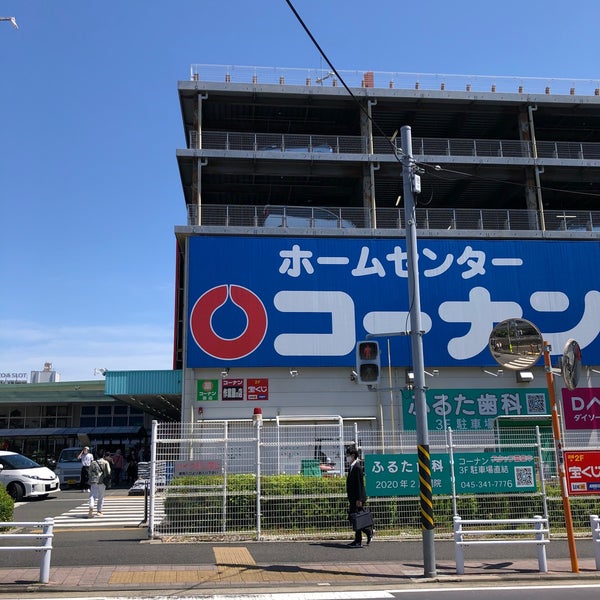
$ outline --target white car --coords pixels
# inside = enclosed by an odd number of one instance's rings
[[[60,491],[59,479],[53,471],[18,453],[7,451],[0,451],[0,481],[5,487],[10,496],[16,501],[29,497],[45,498],[49,493]]]

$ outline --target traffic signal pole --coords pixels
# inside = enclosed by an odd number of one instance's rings
[[[434,539],[434,527],[431,475],[431,462],[428,431],[423,347],[421,317],[420,293],[417,258],[416,214],[415,209],[414,194],[420,192],[420,178],[417,172],[417,166],[412,156],[412,146],[411,127],[403,126],[401,132],[403,189],[407,255],[408,284],[410,315],[410,331],[414,381],[414,395],[416,418],[418,465],[420,488],[420,512],[422,531],[424,570],[424,576],[431,577],[436,575]]]

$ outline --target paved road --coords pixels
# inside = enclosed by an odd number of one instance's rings
[[[87,495],[75,490],[68,490],[44,500],[19,503],[15,509],[15,520],[34,521],[53,516],[56,522],[52,566],[110,564],[118,559],[120,564],[139,565],[184,564],[215,564],[213,547],[227,545],[207,542],[197,543],[173,544],[149,541],[147,533],[147,525],[144,521],[144,497],[127,495],[127,489],[108,490],[103,517],[87,519]],[[291,564],[326,562],[398,561],[411,565],[422,564],[422,544],[420,540],[400,541],[384,541],[376,537],[371,547],[360,549],[348,549],[346,541],[320,540],[297,542],[255,542],[246,540],[235,545],[251,548],[251,553],[256,563]],[[468,569],[470,560],[484,556],[490,567],[505,565],[509,567],[516,560],[536,560],[536,549],[531,546],[513,546],[489,545],[484,550],[467,548],[465,552],[465,563]],[[0,554],[0,566],[27,566],[37,564],[37,558],[24,552],[14,555],[4,552]],[[569,558],[568,544],[563,540],[553,540],[547,548],[548,561]],[[436,560],[443,561],[454,561],[454,546],[451,540],[436,540],[435,546]],[[594,559],[593,547],[590,539],[581,539],[577,545],[578,557],[583,560]]]
[[[549,582],[543,584],[533,584],[505,585],[497,584],[475,585],[446,585],[412,586],[400,589],[322,590],[315,592],[308,591],[262,592],[251,592],[243,591],[208,593],[186,591],[180,596],[174,596],[170,593],[146,591],[142,594],[129,591],[115,593],[117,594],[95,593],[82,595],[75,593],[54,592],[50,589],[36,591],[36,600],[55,600],[59,598],[69,598],[73,600],[98,600],[117,599],[138,600],[153,598],[163,600],[168,597],[190,600],[377,600],[477,600],[484,594],[487,600],[563,600],[566,595],[572,600],[596,600],[600,591],[600,583],[594,584],[585,583],[578,585]],[[20,600],[22,596],[10,593],[2,593],[2,598]]]
[[[600,572],[596,571],[592,543],[589,538],[577,541],[581,574],[571,573],[567,541],[554,539],[547,549],[549,573],[539,574],[535,547],[514,545],[493,545],[482,548],[466,548],[465,576],[455,574],[454,547],[451,540],[435,540],[437,576],[424,578],[421,541],[375,540],[369,548],[351,549],[345,543],[330,540],[266,542],[232,540],[228,543],[169,543],[148,540],[142,501],[126,496],[126,490],[110,490],[106,507],[115,506],[115,513],[105,520],[85,518],[85,495],[75,491],[62,493],[43,501],[19,503],[15,510],[15,520],[36,521],[51,516],[64,525],[56,529],[52,554],[51,582],[42,588],[35,587],[39,572],[39,557],[30,552],[0,552],[0,595],[4,598],[21,598],[34,587],[38,600],[46,593],[55,593],[61,598],[84,595],[88,599],[118,597],[148,598],[163,594],[191,597],[239,597],[250,598],[247,594],[267,590],[271,593],[287,590],[280,600],[294,600],[292,593],[301,590],[322,593],[309,600],[387,598],[402,598],[419,588],[418,599],[433,598],[433,592],[453,585],[505,584],[511,581],[559,584],[570,578],[575,583],[600,583]],[[516,595],[506,589],[502,600],[538,597],[524,594],[518,587]],[[577,595],[569,594],[574,600],[589,600],[592,596],[578,588]],[[335,594],[358,589],[361,595],[341,596]],[[595,587],[593,597],[599,597]]]

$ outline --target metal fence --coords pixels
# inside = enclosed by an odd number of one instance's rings
[[[350,88],[379,88],[415,90],[463,91],[468,93],[475,92],[558,95],[600,95],[600,79],[577,79],[510,76],[491,76],[467,74],[443,74],[388,71],[338,70],[338,74]],[[296,85],[322,87],[342,87],[342,83],[335,74],[327,68],[303,68],[227,65],[192,64],[190,68],[190,80],[211,82],[289,85]]]
[[[359,448],[366,464],[377,455],[400,455],[405,459],[416,453],[416,432],[384,432],[376,430],[373,424],[351,425],[339,418],[297,418],[253,422],[248,420],[153,424],[149,522],[149,537],[179,537],[215,540],[237,538],[263,539],[344,538],[349,536],[345,487],[345,449],[352,444]],[[507,452],[531,457],[535,464],[527,475],[533,488],[525,492],[503,489],[472,490],[457,489],[455,476],[451,493],[433,493],[437,536],[451,536],[455,513],[464,518],[503,518],[510,519],[543,515],[549,519],[552,532],[565,532],[564,515],[551,432],[540,433],[536,427],[505,430],[461,431],[432,431],[429,435],[431,456],[443,456],[454,474],[453,456],[469,454],[476,459],[487,452]],[[414,490],[390,496],[370,494],[369,505],[374,514],[379,537],[406,538],[420,536],[418,483]],[[594,513],[595,499],[584,497],[572,499],[575,528],[582,531],[589,531],[589,515]]]
[[[248,205],[188,204],[188,225],[255,228],[272,228],[291,227],[309,229],[342,229],[347,233],[353,229],[405,229],[404,208],[377,208],[373,210],[359,207],[319,207],[268,205]],[[535,210],[515,209],[416,208],[417,228],[423,230],[452,231],[460,230],[471,231],[541,231],[539,214]],[[600,211],[584,211],[572,210],[564,211],[544,210],[546,231],[564,231],[574,235],[584,232],[600,231]]]
[[[373,147],[368,136],[313,135],[301,134],[280,134],[233,132],[203,131],[201,137],[197,130],[190,130],[189,135],[189,149],[198,149],[270,153],[267,155],[275,158],[285,152],[288,159],[290,153],[307,153],[312,155],[319,154],[324,160],[329,155],[345,154],[402,156],[402,150],[398,139],[391,141],[386,138],[377,136],[373,138]],[[423,160],[427,157],[450,157],[467,158],[471,161],[478,158],[513,159],[531,159],[526,164],[532,164],[537,152],[537,160],[554,159],[579,161],[600,159],[600,142],[536,141],[535,152],[532,142],[519,140],[444,138],[424,138],[414,137],[412,141],[413,156],[418,160]]]

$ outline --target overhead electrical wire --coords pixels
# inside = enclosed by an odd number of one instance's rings
[[[286,0],[286,2],[298,21],[305,31],[321,55],[327,63],[332,71],[352,98],[357,104],[362,112],[376,129],[386,140],[392,148],[395,157],[398,162],[402,162],[399,155],[405,156],[403,149],[396,146],[395,141],[397,135],[397,131],[389,138],[383,130],[364,107],[345,82],[333,64],[322,49],[298,13],[290,0]],[[413,294],[409,301],[410,307],[406,317],[405,327],[405,331],[408,332],[410,314],[414,301],[414,289]],[[410,344],[408,337],[407,338],[407,343]],[[410,352],[407,353],[410,357]]]
[[[537,186],[531,186],[525,183],[518,182],[490,177],[459,171],[425,163],[418,162],[417,164],[424,169],[431,169],[430,175],[434,178],[446,181],[460,181],[466,178],[513,186],[523,188],[533,187],[537,189]],[[587,192],[581,191],[569,190],[547,186],[539,186],[539,190],[546,191],[562,192],[560,193],[596,197],[600,197],[600,193]],[[453,178],[447,177],[443,177],[438,173],[446,173],[459,175],[460,177]]]
[[[285,0],[288,6],[314,45],[333,73],[356,104],[372,125],[383,137],[392,148],[395,158],[401,163],[400,155],[405,156],[403,149],[396,146],[395,141],[397,130],[390,138],[368,112],[346,83],[299,14],[290,0]],[[449,178],[444,178],[439,174],[444,173],[459,175],[454,181],[459,181],[463,178],[474,179],[517,186],[522,188],[533,187],[526,184],[511,181],[479,176],[475,174],[458,171],[427,163],[416,161],[411,157],[413,163],[416,167],[428,170],[430,175],[435,178],[449,180]],[[567,194],[573,194],[599,197],[599,194],[558,189],[544,186],[532,186],[538,189],[548,191],[556,191]],[[414,298],[410,298],[410,303],[412,307]],[[408,328],[408,314],[405,327]]]
[[[360,101],[346,83],[317,41],[308,27],[303,20],[290,0],[284,0],[326,63],[348,93],[356,103],[361,111],[392,148],[394,155],[399,162],[401,162],[400,156],[404,156],[405,154],[402,148],[397,147],[394,142],[397,134],[397,130],[390,138],[368,112]],[[433,169],[430,175],[439,179],[446,179],[437,175],[440,173],[451,173],[459,175],[463,178],[474,179],[511,185],[523,188],[534,187],[543,191],[552,191],[576,195],[595,197],[600,197],[600,193],[587,192],[561,189],[543,186],[529,186],[527,184],[487,177],[483,177],[476,174],[469,173],[448,169],[440,166],[413,160],[413,163],[418,167],[425,169]],[[457,178],[456,181],[461,180]]]
[[[368,112],[363,105],[351,90],[321,47],[295,8],[291,0],[285,0],[287,4],[306,33],[309,37],[316,48],[344,88],[356,103],[363,113],[377,130],[386,140],[390,145],[394,151],[395,157],[399,160],[398,154],[404,154],[403,150],[394,145],[396,134],[389,138]]]

